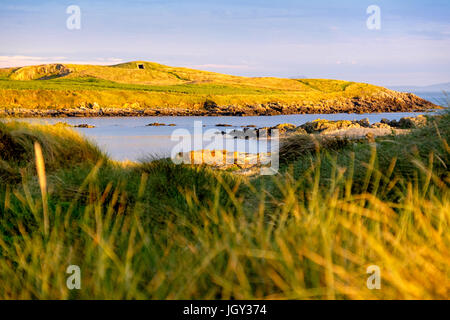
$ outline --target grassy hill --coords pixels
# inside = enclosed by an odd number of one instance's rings
[[[149,62],[137,61],[110,66],[56,64],[0,69],[0,108],[6,109],[54,110],[68,109],[79,112],[85,107],[103,108],[102,112],[108,114],[110,109],[124,111],[128,110],[165,113],[226,114],[270,114],[322,112],[326,113],[341,112],[399,111],[422,110],[437,107],[432,104],[411,94],[397,92],[380,87],[367,84],[336,80],[310,79],[248,78],[184,68],[171,67]]]

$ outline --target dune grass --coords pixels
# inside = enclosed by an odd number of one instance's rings
[[[23,122],[11,121],[6,122],[0,121],[0,182],[7,182],[20,180],[22,175],[28,174],[34,170],[34,143],[38,142],[42,148],[46,164],[49,170],[55,170],[81,163],[95,163],[102,159],[108,158],[100,150],[97,146],[83,138],[75,132],[61,125],[36,125],[28,124]]]
[[[447,299],[450,291],[450,217],[448,124],[450,116],[446,114],[427,128],[415,130],[411,135],[377,139],[376,143],[310,144],[285,162],[280,173],[273,177],[248,178],[199,166],[175,165],[166,160],[137,164],[121,164],[107,160],[89,143],[81,143],[69,129],[23,126],[19,123],[3,124],[2,130],[19,141],[21,129],[27,132],[26,159],[19,166],[35,166],[35,159],[46,166],[46,174],[22,170],[22,181],[3,183],[0,187],[0,298],[5,299],[267,299]],[[382,285],[380,290],[369,290],[366,286],[368,265],[378,265],[381,270]],[[82,277],[80,290],[68,290],[66,268],[70,265],[80,265]],[[65,162],[63,158],[84,148],[87,155],[94,150],[92,157],[82,161]],[[78,143],[66,143],[64,153],[53,140],[64,141],[66,136]],[[35,140],[42,144],[43,160],[31,147]],[[10,159],[1,159],[12,166]]]
[[[384,181],[377,182],[377,184],[391,183],[392,179],[403,184],[402,180],[411,181],[425,178],[417,171],[418,159],[426,164],[427,168],[432,168],[435,175],[439,177],[448,179],[450,156],[447,142],[450,137],[450,118],[447,112],[444,116],[432,117],[428,126],[419,130],[414,130],[407,135],[387,136],[377,138],[373,143],[361,143],[361,141],[342,138],[333,138],[317,135],[300,135],[291,137],[282,147],[280,157],[283,162],[292,170],[294,177],[298,177],[307,174],[311,167],[311,163],[319,161],[322,165],[321,174],[321,181],[332,181],[332,171],[341,168],[353,168],[354,173],[353,178],[356,186],[370,187],[367,183],[367,174],[366,169],[368,164],[387,169],[392,166],[391,175]],[[318,156],[316,151],[318,147],[322,150]]]

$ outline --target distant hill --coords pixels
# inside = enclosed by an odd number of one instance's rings
[[[446,83],[444,83],[426,86],[393,86],[389,87],[390,89],[402,92],[450,92],[450,82]]]
[[[308,77],[304,75],[297,75],[299,76],[294,76],[288,78],[290,79],[308,79]]]
[[[368,84],[337,80],[315,79],[288,79],[269,77],[248,78],[192,69],[167,66],[152,62],[135,61],[111,66],[55,64],[0,69],[0,104],[3,114],[22,115],[143,115],[162,114],[185,115],[194,114],[241,115],[312,113],[399,111],[426,110],[436,106],[412,94],[399,93],[385,88]]]

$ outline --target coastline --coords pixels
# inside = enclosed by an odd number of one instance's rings
[[[84,107],[64,108],[56,109],[50,108],[46,109],[36,108],[4,108],[0,109],[0,118],[52,118],[75,117],[135,117],[158,116],[267,116],[284,115],[307,114],[336,114],[340,113],[355,114],[401,112],[430,112],[443,108],[425,100],[417,104],[395,103],[382,103],[351,105],[346,104],[339,106],[297,106],[283,105],[275,103],[265,105],[245,106],[247,107],[235,106],[217,106],[198,109],[166,108],[135,108],[101,107],[94,108]]]

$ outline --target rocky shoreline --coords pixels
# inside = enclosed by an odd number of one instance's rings
[[[416,117],[404,117],[399,120],[393,120],[383,119],[379,122],[371,124],[368,119],[356,120],[325,120],[319,119],[297,126],[293,124],[286,123],[277,125],[272,127],[254,128],[245,127],[241,130],[233,130],[229,132],[223,131],[220,133],[223,135],[228,135],[236,139],[266,138],[270,138],[274,130],[278,130],[279,137],[284,137],[299,134],[316,134],[342,136],[348,135],[355,136],[365,136],[370,133],[375,136],[396,133],[401,133],[410,129],[422,127],[428,123],[428,116],[420,115]]]
[[[271,133],[273,129],[278,129],[280,141],[280,160],[287,154],[295,152],[296,144],[302,144],[302,150],[309,149],[313,150],[316,146],[315,142],[325,145],[330,145],[334,143],[347,143],[351,141],[366,141],[373,142],[376,137],[409,133],[412,129],[426,126],[431,119],[426,116],[420,115],[416,117],[405,117],[398,120],[391,120],[383,119],[379,122],[371,124],[368,119],[356,120],[339,120],[335,121],[318,119],[299,126],[291,124],[280,124],[274,127],[256,128],[250,125],[244,126],[242,130],[223,131],[221,135],[228,135],[237,139],[272,139]],[[206,165],[219,170],[228,170],[236,174],[250,176],[258,174],[271,160],[271,153],[261,153],[233,152],[225,150],[209,150],[205,149],[177,154],[177,160],[186,164],[197,164]]]
[[[301,101],[290,105],[279,102],[274,102],[263,104],[241,106],[233,105],[221,106],[210,100],[206,100],[201,108],[149,108],[138,104],[134,107],[103,107],[96,103],[85,103],[81,106],[75,106],[71,108],[26,108],[20,107],[14,108],[8,107],[0,108],[0,117],[121,117],[162,116],[262,116],[304,114],[365,113],[392,112],[422,112],[441,108],[432,103],[409,93],[396,93],[396,95],[379,96],[330,99],[316,102],[308,101]]]

